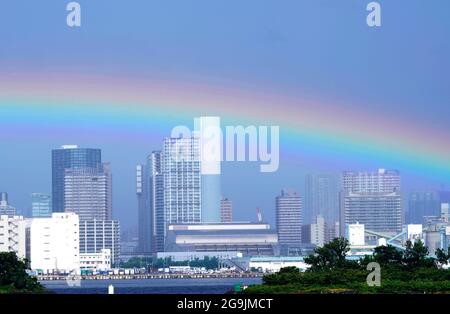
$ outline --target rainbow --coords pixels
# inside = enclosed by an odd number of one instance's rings
[[[32,73],[0,73],[0,115],[2,119],[0,136],[4,139],[49,137],[62,139],[68,134],[77,133],[88,137],[100,135],[116,139],[127,140],[166,136],[175,125],[192,123],[192,117],[200,115],[220,115],[224,124],[237,125],[279,125],[281,134],[281,151],[286,148],[292,156],[306,153],[319,156],[329,156],[330,162],[340,159],[377,161],[381,166],[388,164],[417,174],[448,181],[450,177],[450,146],[449,135],[433,129],[418,128],[413,122],[396,120],[365,111],[363,106],[339,106],[338,101],[332,104],[321,101],[304,100],[291,95],[252,90],[235,85],[220,86],[205,82],[193,82],[145,78],[118,78],[107,76],[83,75],[78,73],[38,72]]]

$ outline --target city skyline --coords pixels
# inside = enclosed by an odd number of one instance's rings
[[[173,5],[138,0],[135,8],[83,1],[83,25],[79,28],[69,28],[65,23],[66,9],[64,5],[44,2],[32,10],[27,10],[27,1],[20,0],[4,2],[0,15],[0,33],[5,43],[0,49],[0,115],[2,119],[0,139],[13,145],[1,147],[0,191],[8,191],[11,204],[22,211],[30,209],[30,193],[50,193],[49,151],[63,144],[77,143],[82,147],[97,147],[102,149],[105,159],[111,162],[116,180],[113,187],[115,216],[127,226],[134,226],[137,215],[134,168],[152,151],[161,147],[161,139],[168,136],[171,128],[177,125],[190,125],[193,117],[201,115],[219,115],[226,125],[280,125],[280,167],[276,173],[260,174],[253,164],[223,163],[223,194],[233,200],[235,217],[239,220],[253,220],[255,207],[261,207],[268,221],[275,221],[273,198],[282,188],[291,187],[303,194],[304,186],[303,177],[309,173],[333,173],[339,175],[343,170],[398,169],[402,174],[404,192],[415,189],[439,190],[450,185],[449,107],[450,93],[446,83],[450,67],[449,22],[445,13],[450,10],[450,3],[423,5],[421,0],[409,0],[407,13],[401,1],[383,1],[383,28],[369,28],[366,23],[366,3],[348,2],[326,4],[315,1],[286,1],[282,7],[275,0],[262,3],[255,1],[221,3],[201,0],[194,6],[188,3]],[[405,19],[423,21],[419,23],[405,23]],[[244,191],[239,185],[253,187]],[[120,22],[110,23],[116,17]]]

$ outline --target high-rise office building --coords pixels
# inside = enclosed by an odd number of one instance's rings
[[[0,215],[7,215],[12,216],[16,215],[16,211],[15,207],[11,206],[8,201],[8,194],[5,192],[0,192]]]
[[[302,216],[302,202],[300,197],[296,192],[287,190],[282,190],[281,194],[276,197],[276,224],[278,236],[278,241],[281,247],[299,247],[302,242],[301,238]]]
[[[358,222],[365,225],[365,228],[372,231],[396,233],[402,231],[402,207],[400,191],[400,175],[398,171],[380,169],[376,172],[343,172],[343,190],[341,196],[341,233],[344,234],[346,225],[350,224],[354,224]]]
[[[164,200],[164,179],[162,169],[162,151],[153,151],[148,159],[149,187],[149,194],[151,218],[151,228],[152,250],[154,252],[160,252],[164,251],[165,245],[164,239],[165,233],[165,223]]]
[[[136,191],[138,199],[138,228],[139,240],[138,251],[141,253],[160,252],[164,251],[164,228],[165,224],[164,219],[164,191],[162,169],[161,161],[162,155],[161,151],[153,151],[147,158],[147,164],[137,165],[136,170]]]
[[[303,208],[304,218],[304,222],[310,224],[315,223],[315,220],[318,215],[322,216],[328,225],[332,225],[339,221],[339,185],[337,176],[332,174],[307,174],[305,182],[305,200]]]
[[[202,220],[202,195],[199,140],[194,136],[189,138],[165,138],[163,145],[163,152],[162,165],[164,193],[165,231],[167,224],[192,223],[200,223]]]
[[[52,213],[52,204],[51,195],[46,193],[32,193],[31,196],[31,215],[33,218],[44,217],[51,217]]]
[[[230,223],[233,221],[232,214],[232,201],[227,198],[222,198],[221,201],[220,205],[221,221],[223,223]]]
[[[76,145],[65,145],[58,149],[52,150],[52,206],[53,212],[64,212],[64,184],[65,170],[69,168],[73,169],[80,168],[101,168],[101,149],[80,148]]]
[[[80,249],[80,254],[91,253],[98,253],[105,249],[109,249],[111,253],[111,261],[114,266],[119,261],[120,247],[120,226],[119,221],[113,220],[93,220],[80,221],[79,229]]]
[[[136,192],[138,204],[138,247],[137,249],[139,253],[147,253],[151,251],[151,224],[150,217],[151,213],[148,204],[148,196],[147,177],[145,169],[145,165],[139,163],[136,167]]]
[[[112,220],[112,180],[109,163],[105,163],[96,168],[85,167],[69,168],[65,169],[64,186],[64,207],[66,212],[73,212],[78,214],[80,221],[96,219],[99,220]]]
[[[409,224],[424,224],[424,216],[438,216],[440,211],[440,199],[438,191],[413,191],[409,194],[408,205],[408,210],[406,214],[406,222]]]

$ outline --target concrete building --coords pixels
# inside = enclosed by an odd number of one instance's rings
[[[64,145],[59,149],[52,150],[52,202],[53,212],[64,212],[64,207],[65,203],[64,198],[64,184],[65,170],[71,168],[71,169],[82,168],[92,168],[99,169],[101,166],[101,149],[80,148],[76,145]]]
[[[111,270],[111,253],[110,249],[103,249],[96,253],[80,253],[80,269],[82,270],[95,272],[102,271]]]
[[[51,217],[52,213],[52,205],[51,194],[41,193],[32,193],[31,196],[31,216],[34,218],[38,218],[40,217],[47,218]]]
[[[330,174],[307,174],[305,181],[305,200],[303,210],[304,216],[303,220],[305,224],[314,224],[317,216],[320,215],[324,218],[326,224],[332,226],[339,220],[339,181],[336,175]]]
[[[350,245],[353,246],[364,246],[365,244],[365,225],[363,224],[359,224],[358,222],[355,224],[350,224],[346,226],[346,237],[348,240]]]
[[[31,268],[34,270],[39,270],[45,273],[62,273],[79,272],[80,266],[79,227],[79,217],[74,213],[53,213],[51,218],[36,218],[30,219],[29,228],[30,246],[29,257],[31,261]]]
[[[15,216],[16,214],[16,209],[8,203],[8,194],[5,192],[0,192],[0,215],[6,215]]]
[[[232,201],[227,198],[222,198],[221,201],[220,206],[220,210],[221,222],[224,223],[230,223],[233,221],[232,214]]]
[[[81,221],[79,227],[79,232],[80,254],[87,254],[98,253],[105,249],[109,249],[111,253],[111,262],[113,266],[119,261],[120,251],[120,226],[119,221],[113,220],[87,220],[85,221]]]
[[[269,224],[259,223],[230,223],[224,224],[219,223],[215,224],[179,224],[169,225],[166,241],[166,252],[216,252],[231,251],[240,252],[245,256],[272,256],[278,252],[278,240],[277,233],[271,230]]]
[[[85,167],[69,168],[65,169],[64,184],[64,204],[65,212],[75,212],[79,217],[80,221],[91,220],[95,219],[100,220],[112,220],[112,180],[109,163],[104,163],[97,168]]]
[[[349,224],[353,224],[357,222],[364,224],[366,229],[378,232],[388,232],[397,233],[402,231],[402,202],[400,192],[400,175],[398,171],[380,169],[376,172],[343,172],[343,190],[341,194],[341,228]]]
[[[324,244],[329,242],[328,236],[327,224],[326,226],[325,219],[319,214],[316,218],[316,223],[302,226],[302,243],[310,243],[320,247],[323,247]]]
[[[24,218],[20,216],[0,215],[0,252],[15,252],[19,258],[26,258],[26,235],[25,226],[26,226]]]
[[[300,197],[296,192],[292,191],[283,190],[280,195],[276,197],[276,225],[278,236],[278,242],[283,251],[292,247],[300,247],[302,242],[301,238],[302,234],[301,227],[302,229],[302,202]]]

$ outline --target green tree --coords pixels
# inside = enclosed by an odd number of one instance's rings
[[[409,239],[406,243],[406,248],[403,254],[403,262],[407,268],[430,267],[435,266],[432,258],[427,257],[428,253],[428,248],[424,245],[422,241],[417,241],[413,244]]]
[[[6,286],[14,290],[24,291],[29,292],[34,292],[38,291],[43,290],[43,287],[38,283],[36,278],[29,276],[27,272],[30,268],[28,259],[22,259],[24,260],[18,258],[15,252],[0,252],[0,286]]]
[[[284,267],[280,269],[278,273],[280,274],[287,273],[299,273],[300,271],[300,269],[294,266],[290,266],[288,267]]]
[[[317,271],[328,270],[336,268],[345,267],[349,266],[351,263],[346,260],[346,254],[350,249],[348,240],[344,238],[340,237],[341,238],[336,238],[322,247],[318,247],[314,250],[314,254],[310,255],[305,258],[305,262],[311,266],[309,271]]]
[[[388,245],[386,246],[379,246],[374,249],[373,257],[374,261],[378,262],[379,264],[383,266],[390,265],[401,265],[403,258],[403,253],[392,245]]]
[[[436,261],[440,263],[441,265],[448,264],[448,260],[450,259],[450,246],[447,250],[447,252],[443,249],[438,248],[435,253],[436,257]]]

